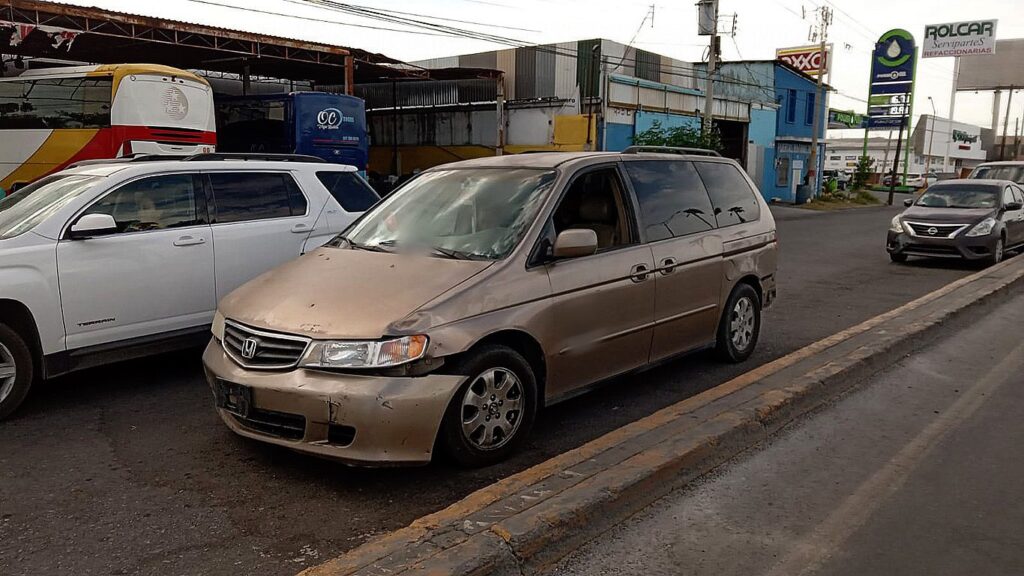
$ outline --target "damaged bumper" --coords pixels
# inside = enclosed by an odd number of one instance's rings
[[[223,420],[236,434],[311,454],[361,465],[393,465],[426,464],[431,460],[434,444],[444,413],[465,377],[449,375],[429,375],[418,377],[395,377],[363,376],[305,369],[282,371],[264,371],[244,369],[229,358],[218,341],[213,338],[203,354],[205,371]]]

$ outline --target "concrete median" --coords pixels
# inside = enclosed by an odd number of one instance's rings
[[[445,509],[415,521],[407,527],[371,541],[337,558],[303,572],[302,576],[330,576],[410,573],[492,575],[540,573],[570,552],[663,495],[761,442],[796,418],[843,394],[860,382],[936,338],[942,325],[978,305],[995,302],[1024,283],[1024,257],[1018,257],[953,283],[908,304],[843,331],[605,435],[597,439],[480,490]]]

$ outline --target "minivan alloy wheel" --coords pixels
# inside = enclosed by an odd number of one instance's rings
[[[518,377],[510,370],[498,367],[489,369],[477,376],[466,390],[462,400],[461,420],[464,437],[476,448],[482,450],[493,450],[502,447],[514,437],[522,419],[523,397],[523,387]]]
[[[737,301],[731,313],[730,321],[729,336],[734,346],[739,350],[746,350],[750,345],[753,339],[755,324],[755,311],[754,306],[749,298],[743,297]]]
[[[17,376],[17,366],[12,352],[2,343],[0,343],[0,403],[10,395],[13,390]]]

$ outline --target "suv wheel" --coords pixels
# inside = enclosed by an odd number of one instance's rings
[[[730,295],[720,321],[717,336],[716,350],[720,358],[726,361],[736,363],[745,361],[754,351],[759,335],[761,324],[761,304],[757,292],[749,285],[744,283],[736,286]]]
[[[5,324],[0,324],[0,421],[15,411],[25,399],[34,377],[34,369],[31,351],[23,339],[14,331]]]
[[[446,451],[458,464],[469,467],[486,466],[503,460],[520,447],[528,436],[535,417],[537,402],[537,387],[534,373],[528,362],[517,352],[505,346],[486,346],[477,351],[458,367],[456,373],[468,375],[466,382],[460,387],[446,413],[441,430],[441,440]]]

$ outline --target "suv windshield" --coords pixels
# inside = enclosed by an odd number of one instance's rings
[[[916,202],[916,206],[939,208],[975,208],[982,209],[986,208],[993,209],[999,205],[999,189],[989,186],[967,186],[960,185],[945,187],[931,187]]]
[[[554,171],[524,168],[511,169],[466,168],[425,172],[385,199],[352,226],[348,231],[333,242],[332,246],[340,246],[346,241],[355,248],[389,251],[422,251],[442,257],[492,260],[506,257],[521,240],[534,219],[555,177]]]
[[[990,166],[981,166],[977,168],[971,173],[970,178],[975,179],[1009,180],[1019,184],[1024,184],[1024,165],[994,165]]]
[[[30,230],[95,184],[102,177],[79,175],[56,175],[39,181],[0,200],[0,239],[10,238]]]

